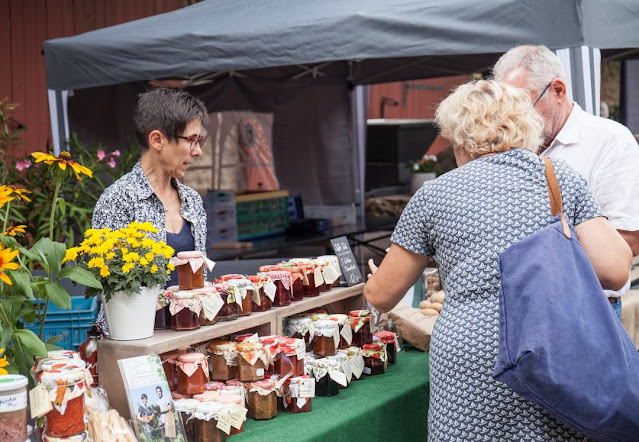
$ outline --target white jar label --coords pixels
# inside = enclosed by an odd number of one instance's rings
[[[256,369],[256,375],[259,376],[263,376],[264,374],[264,370],[263,368],[260,368]]]
[[[25,391],[13,394],[0,396],[0,413],[9,412],[23,409],[27,407],[27,394],[26,389]]]

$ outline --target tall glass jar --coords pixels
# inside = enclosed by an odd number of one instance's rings
[[[338,325],[336,322],[329,320],[322,320],[314,322],[313,352],[316,356],[325,357],[335,355],[339,342],[339,333]]]
[[[251,275],[247,277],[258,291],[260,303],[259,304],[253,301],[252,306],[252,311],[256,312],[260,312],[270,310],[272,307],[272,299],[266,294],[265,287],[269,280],[268,276],[262,275]]]
[[[13,442],[24,442],[27,438],[27,390],[28,380],[25,376],[14,374],[0,376],[0,441]]]
[[[264,274],[270,278],[275,285],[276,289],[272,305],[278,307],[290,305],[292,300],[292,278],[290,273],[286,271],[283,271],[277,266],[268,265],[259,267],[260,275]]]
[[[304,281],[304,297],[312,297],[319,296],[323,283],[323,278],[320,272],[320,266],[312,260],[304,258],[300,258],[296,259],[291,259],[289,262],[298,266],[301,271],[305,273],[306,277]]]
[[[178,274],[178,282],[180,290],[189,290],[204,287],[204,254],[199,251],[186,251],[182,252],[178,252],[175,261],[180,263],[176,263]]]
[[[248,384],[248,415],[254,419],[259,420],[266,420],[271,419],[277,416],[277,395],[275,382],[270,380],[263,380]]]
[[[317,257],[318,261],[328,263],[328,267],[330,267],[330,270],[326,269],[324,271],[324,275],[325,283],[330,284],[334,288],[339,287],[340,283],[341,270],[337,256],[333,255],[324,255]]]
[[[230,287],[227,283],[220,283],[215,285],[224,303],[218,313],[218,321],[228,321],[237,319],[238,315],[238,307],[233,293]]]
[[[266,368],[266,354],[265,356],[263,345],[259,343],[242,343],[237,345],[239,355],[238,360],[238,379],[243,382],[252,382],[264,379],[264,376]]]
[[[364,374],[371,375],[385,374],[386,368],[386,353],[384,344],[376,343],[366,344],[362,347],[362,353],[365,363]]]
[[[333,314],[328,316],[328,319],[332,321],[337,322],[339,326],[339,335],[340,337],[339,348],[347,348],[351,345],[353,337],[351,325],[349,320],[349,316],[344,314]]]
[[[304,277],[302,269],[292,264],[288,263],[281,263],[277,265],[279,265],[281,270],[289,272],[291,274],[292,284],[292,301],[299,301],[303,300],[305,291],[304,288]]]
[[[238,316],[249,316],[252,312],[252,293],[254,288],[251,282],[244,275],[238,274],[227,274],[221,276],[218,280],[218,282],[225,282],[230,285],[239,308],[238,311]]]
[[[218,316],[219,310],[223,304],[221,296],[218,292],[214,285],[207,281],[202,289],[197,290],[202,307],[199,318],[200,325],[205,326],[212,325],[218,322]]]
[[[160,355],[160,359],[162,363],[163,368],[170,390],[173,391],[177,389],[177,359],[180,354],[178,351],[174,351],[166,353]]]
[[[333,396],[339,394],[339,384],[331,377],[331,371],[338,371],[339,369],[337,361],[324,358],[313,360],[309,363],[311,371],[316,381],[315,392],[316,396]]]
[[[234,405],[244,407],[244,396],[237,394],[222,394],[217,400],[217,402],[226,406],[222,410],[222,412],[229,412],[228,405]],[[229,436],[231,436],[242,433],[244,430],[244,422],[239,428],[231,427],[231,432],[230,430]]]
[[[308,350],[310,350],[310,346],[314,335],[314,325],[312,320],[310,317],[302,316],[297,317],[290,317],[286,319],[286,327],[285,329],[288,336],[299,339],[303,339]]]
[[[305,347],[303,339],[289,338],[278,340],[278,347],[280,352],[279,357],[275,362],[275,374],[279,374],[281,376],[285,376],[291,373],[295,376],[301,376],[305,374],[304,369]]]
[[[315,379],[308,376],[307,374],[303,376],[295,377],[290,378],[285,384],[283,403],[285,410],[291,413],[296,413],[311,412],[311,398],[315,396]]]
[[[190,291],[179,291],[172,294],[170,309],[172,314],[171,323],[171,328],[176,331],[193,330],[200,328],[200,323],[199,319],[202,308],[201,300],[199,295]]]
[[[361,347],[366,344],[372,343],[373,339],[371,319],[371,314],[370,310],[354,310],[349,312],[349,318],[353,334],[352,345],[354,346]]]
[[[40,376],[40,382],[44,384],[49,392],[49,396],[53,395],[61,400],[52,403],[53,409],[45,415],[45,434],[54,437],[70,437],[85,432],[84,415],[85,411],[84,396],[89,387],[91,380],[87,379],[87,372],[85,368],[71,368],[57,367],[55,371],[45,371]],[[61,412],[64,406],[64,413]]]
[[[397,343],[397,336],[394,332],[386,330],[376,332],[373,337],[378,337],[383,344],[385,345],[388,363],[388,364],[392,365],[396,363]]]
[[[195,352],[182,354],[177,358],[178,372],[178,392],[182,394],[191,395],[202,393],[205,391],[205,385],[209,377],[209,370],[206,358],[203,354]]]
[[[236,344],[234,342],[226,341],[215,341],[209,345],[209,353],[211,357],[211,378],[215,381],[226,381],[235,378],[237,375],[238,356]]]

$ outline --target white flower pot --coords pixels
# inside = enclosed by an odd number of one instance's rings
[[[153,336],[155,316],[159,287],[157,286],[152,288],[142,287],[140,293],[128,296],[123,292],[116,292],[109,301],[105,303],[105,311],[108,323],[110,334],[110,338],[114,340],[133,340],[147,338]]]
[[[411,194],[414,194],[423,184],[425,182],[436,178],[436,172],[427,172],[425,173],[413,173],[411,176]]]

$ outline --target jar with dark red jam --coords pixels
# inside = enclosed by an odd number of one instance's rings
[[[177,389],[177,359],[180,353],[176,351],[165,353],[160,355],[160,358],[170,390],[173,391]]]
[[[176,258],[178,274],[178,283],[180,290],[188,290],[204,287],[204,254],[199,251],[185,251],[183,252],[178,252]],[[194,260],[199,263],[199,267],[194,272],[191,264]]]
[[[294,377],[285,382],[283,403],[286,411],[292,413],[296,413],[311,412],[311,399],[315,394],[315,387],[314,389],[315,380],[307,375]],[[313,388],[306,389],[303,384],[308,383]]]
[[[294,265],[287,263],[280,263],[279,265],[281,270],[291,272],[292,286],[292,301],[299,301],[303,300],[305,291],[304,288],[304,277],[301,269]]]
[[[349,320],[349,316],[344,314],[333,314],[328,316],[328,319],[332,321],[337,322],[339,329],[340,342],[339,343],[339,348],[347,348],[351,345],[352,341],[352,332],[351,325]]]
[[[275,285],[276,290],[272,304],[275,307],[287,306],[291,304],[292,296],[292,278],[289,272],[280,270],[278,266],[269,266],[260,266],[260,275],[263,274],[269,277]]]
[[[173,294],[171,302],[173,304],[181,305],[183,307],[171,317],[171,329],[179,331],[188,330],[192,330],[200,328],[199,316],[201,309],[201,302],[199,297],[196,293],[185,291],[178,291]]]
[[[252,382],[264,379],[265,372],[266,368],[264,360],[266,359],[264,352],[263,345],[259,343],[242,343],[237,345],[237,349],[239,354],[238,361],[238,379],[243,382]]]
[[[354,310],[349,313],[349,318],[353,334],[351,345],[359,347],[373,342],[373,338],[371,322],[371,314],[370,310]]]
[[[222,283],[218,284],[214,284],[219,293],[224,303],[218,313],[218,321],[228,321],[237,319],[238,315],[238,307],[231,289],[227,283]]]
[[[234,342],[226,341],[215,341],[210,344],[208,349],[210,357],[211,379],[215,381],[225,381],[233,379],[237,376],[237,371],[238,355],[236,345]]]
[[[230,285],[238,306],[238,316],[249,316],[252,312],[252,293],[253,286],[249,280],[244,275],[238,274],[227,274],[220,277],[216,282],[225,282]]]
[[[315,330],[313,340],[313,353],[317,356],[323,357],[335,355],[339,341],[338,333],[338,325],[336,322],[329,320],[319,320],[314,323]]]
[[[182,394],[191,395],[202,393],[205,391],[205,386],[209,377],[209,371],[208,364],[204,355],[200,353],[195,352],[182,354],[177,358],[178,372],[178,392]]]
[[[298,266],[305,274],[306,278],[304,282],[305,297],[313,297],[318,296],[322,290],[323,280],[320,270],[320,266],[312,260],[304,258],[297,259],[291,259],[289,262]]]
[[[380,331],[374,334],[374,336],[379,338],[381,343],[385,345],[387,357],[388,364],[393,365],[396,361],[396,356],[397,350],[396,345],[397,341],[395,332],[389,331],[383,330],[385,331]]]
[[[267,420],[276,417],[278,408],[277,403],[277,395],[275,382],[270,380],[263,380],[248,384],[248,416],[258,420]]]
[[[247,277],[258,291],[260,303],[259,304],[254,301],[252,303],[252,311],[256,312],[260,312],[270,310],[272,306],[272,302],[266,293],[265,286],[269,280],[268,276],[261,275],[251,275]]]
[[[313,322],[310,317],[289,317],[286,321],[286,332],[290,337],[299,339],[303,339],[305,343],[308,350],[310,350],[310,345],[312,341],[311,336],[314,329]]]
[[[333,361],[326,359],[318,359],[310,362],[311,370],[316,381],[315,390],[315,396],[333,396],[339,394],[339,385],[336,381],[332,379],[329,372],[332,370],[337,370],[339,369],[337,361]]]
[[[369,375],[373,375],[384,374],[386,370],[386,352],[383,344],[377,343],[365,344],[362,348],[362,354],[364,358],[365,367],[363,373]]]
[[[281,377],[291,373],[295,376],[300,376],[304,375],[304,368],[305,346],[303,340],[292,338],[278,340],[279,356],[275,361],[275,374],[279,374]]]
[[[159,330],[164,329],[171,329],[171,319],[172,317],[168,305],[156,310],[154,328]]]

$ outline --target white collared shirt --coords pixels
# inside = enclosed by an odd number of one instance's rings
[[[616,229],[632,231],[639,230],[639,146],[630,131],[624,126],[614,121],[589,114],[581,109],[575,102],[571,113],[565,124],[544,154],[551,158],[564,160],[587,180],[589,188],[608,220]],[[617,297],[626,292],[630,286],[628,282],[625,287],[619,291],[605,291],[607,296]]]

